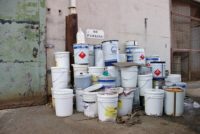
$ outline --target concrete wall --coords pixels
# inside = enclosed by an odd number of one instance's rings
[[[47,49],[47,67],[48,73],[47,71],[48,86],[49,94],[52,86],[50,67],[55,66],[55,63],[54,52],[61,51],[65,51],[65,33],[66,27],[65,18],[68,14],[68,0],[47,0],[46,3],[46,7],[47,11],[46,16],[47,29],[46,40],[48,48]],[[59,14],[59,10],[61,11]]]
[[[81,27],[84,31],[88,28],[100,29],[104,30],[105,34],[105,40],[110,39],[118,39],[120,42],[121,53],[124,51],[124,42],[128,40],[137,40],[141,46],[145,48],[147,55],[160,55],[161,59],[167,61],[167,69],[170,69],[170,48],[171,44],[170,37],[170,8],[169,0],[128,0],[124,1],[120,0],[77,0],[77,7],[79,27]],[[95,44],[101,42],[101,40],[87,39],[87,43]],[[145,18],[147,18],[146,28],[145,26]]]
[[[84,31],[88,28],[103,29],[105,33],[105,39],[120,39],[120,44],[121,52],[123,52],[124,47],[123,43],[128,40],[136,40],[145,48],[147,55],[155,54],[160,55],[162,60],[167,60],[167,69],[170,69],[170,27],[169,0],[130,0],[123,1],[121,0],[77,0],[77,8],[79,25]],[[47,69],[50,70],[50,66],[55,66],[54,56],[53,53],[57,51],[65,51],[65,16],[68,15],[69,0],[46,0],[46,8],[50,8],[49,13],[48,11],[46,16],[47,28],[47,45],[51,46],[47,50]],[[87,42],[91,44],[98,44],[103,40],[86,39]],[[48,71],[48,88],[50,92],[51,86],[51,76],[50,71]],[[146,29],[145,26],[145,18],[148,18]],[[63,13],[59,15],[59,10]]]

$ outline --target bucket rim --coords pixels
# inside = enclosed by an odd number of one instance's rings
[[[51,69],[54,69],[52,70],[57,69],[68,69],[68,67],[62,67],[54,66],[56,67],[51,67]]]
[[[105,67],[95,66],[89,66],[88,69],[105,69]]]
[[[53,53],[56,55],[61,54],[69,54],[71,52],[67,51],[62,51],[64,52],[57,52]]]
[[[118,93],[112,93],[114,94],[103,92],[99,93],[97,95],[98,99],[99,97],[102,98],[115,98],[119,96]]]
[[[164,90],[160,89],[149,89],[151,90],[146,90],[144,94],[146,95],[147,94],[151,94],[160,95],[158,94],[162,95],[161,94],[163,95],[164,94]]]

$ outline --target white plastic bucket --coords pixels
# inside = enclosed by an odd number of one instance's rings
[[[69,54],[71,53],[67,52],[55,52],[55,56],[56,66],[59,67],[68,67],[66,68],[70,69],[70,61]]]
[[[66,89],[62,91],[58,90],[54,90],[54,91],[53,95],[54,93],[55,102],[55,106],[56,116],[62,117],[71,116],[73,113],[73,90],[71,89]]]
[[[148,89],[147,91],[146,89],[145,96],[145,112],[147,115],[162,116],[163,112],[163,105],[164,95],[164,91],[159,89]]]
[[[132,53],[130,54],[126,54],[127,60],[127,62],[133,62],[133,54]]]
[[[151,62],[153,77],[156,78],[165,78],[165,62],[163,61],[153,61],[155,62]]]
[[[140,96],[144,96],[145,90],[150,89],[152,89],[152,81],[153,77],[152,74],[149,74],[145,75],[138,75],[138,86],[140,90]]]
[[[98,117],[100,121],[108,121],[115,122],[116,120],[117,114],[118,98],[118,94],[110,94],[100,93],[96,96],[98,96]]]
[[[107,41],[103,41],[102,43],[102,46],[104,57],[105,66],[112,66],[112,64],[117,62],[118,57],[117,55],[119,54],[118,47],[118,40],[111,40]]]
[[[114,66],[109,66],[108,65],[107,70],[110,75],[111,76],[116,78],[116,85],[117,87],[121,86],[121,76],[120,69],[118,67]]]
[[[119,96],[118,105],[118,116],[123,116],[129,114],[133,113],[132,112],[133,103],[134,93],[134,92],[130,92],[132,93],[126,95],[124,94],[123,94]]]
[[[118,54],[118,62],[127,62],[127,59],[126,54]]]
[[[95,56],[95,66],[100,67],[104,67],[105,66],[104,61],[104,57],[102,47],[102,45],[96,45],[94,46]]]
[[[68,87],[69,75],[68,76],[69,71],[67,67],[51,67],[52,81],[52,85],[54,89],[61,89],[66,88]]]
[[[86,44],[75,44],[73,45],[74,53],[74,60],[75,64],[88,64],[89,62],[89,46]]]
[[[72,64],[74,73],[74,79],[76,75],[85,74],[89,73],[88,72],[88,65],[84,65]]]
[[[174,88],[170,88],[165,90],[165,103],[164,107],[165,111],[165,114],[172,116],[181,116],[183,114],[184,110],[184,91],[181,89],[176,87]]]
[[[95,64],[95,56],[94,45],[89,45],[89,66],[94,66]]]
[[[143,48],[139,48],[139,47],[135,49],[133,49],[133,62],[139,64],[145,64],[145,52]]]
[[[97,105],[97,92],[84,92],[83,94],[84,108],[84,115],[88,117],[93,117],[91,118],[97,117],[98,112]]]
[[[111,88],[117,87],[116,86],[116,78],[111,76],[100,76],[98,82],[100,84],[102,84],[104,89]]]
[[[181,74],[169,74],[165,80],[166,87],[167,86],[171,86],[176,84],[177,83],[181,82]]]
[[[88,67],[88,71],[91,76],[92,74],[92,83],[94,84],[98,83],[99,75],[100,77],[103,73],[105,69],[104,67]]]
[[[145,58],[146,60],[146,64],[149,68],[151,66],[151,62],[156,61],[160,61],[160,57],[156,55],[154,56],[149,56]]]
[[[76,108],[78,112],[83,112],[84,111],[84,107],[83,96],[84,91],[82,90],[76,90]]]
[[[179,82],[174,85],[184,90],[184,98],[186,95],[187,85],[188,84],[183,82]]]
[[[121,75],[122,83],[122,87],[128,88],[132,88],[137,86],[137,80],[138,70],[137,66],[133,66],[131,67],[127,67],[121,68]]]
[[[127,41],[125,45],[125,51],[128,55],[129,52],[129,54],[133,54],[133,50],[138,47],[138,43],[135,41]]]

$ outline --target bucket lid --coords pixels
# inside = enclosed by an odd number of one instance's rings
[[[101,92],[97,94],[97,97],[109,98],[113,98],[118,97],[118,94],[113,92],[108,92],[110,93],[105,92]]]
[[[95,91],[103,87],[103,85],[101,84],[97,84],[93,85],[89,87],[84,89],[85,92],[90,92]]]
[[[118,42],[120,40],[105,40],[107,41],[102,41],[102,44],[108,42],[114,42],[112,41]]]
[[[149,63],[167,63],[164,61],[152,61]]]
[[[169,87],[166,89],[165,90],[165,91],[170,92],[184,92],[182,91],[184,90],[179,87],[175,86],[173,87]]]
[[[145,94],[159,94],[157,95],[161,94],[164,94],[164,90],[160,89],[147,89],[145,92]]]

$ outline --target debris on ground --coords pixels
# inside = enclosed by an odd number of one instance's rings
[[[141,121],[139,117],[145,114],[144,113],[143,111],[137,111],[133,113],[126,116],[117,117],[116,123],[117,122],[119,124],[123,124],[129,126],[131,126],[137,124],[141,124]]]

